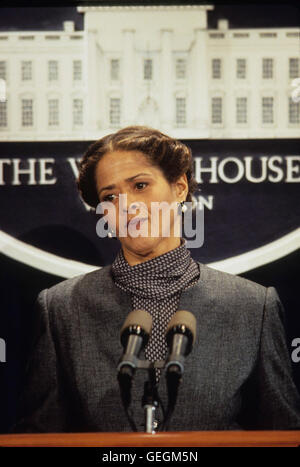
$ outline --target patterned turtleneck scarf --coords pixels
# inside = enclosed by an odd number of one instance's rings
[[[200,276],[199,265],[194,261],[185,245],[185,239],[181,238],[181,244],[180,246],[161,255],[131,267],[124,256],[122,248],[119,252],[111,267],[113,279],[116,285],[123,290],[131,294],[132,309],[142,309],[150,313],[153,319],[151,336],[145,350],[145,358],[152,362],[165,359],[167,355],[167,345],[165,337],[166,328],[172,316],[177,310],[178,305],[181,293],[183,290],[196,284]],[[156,380],[159,381],[160,374],[160,370],[156,370]]]

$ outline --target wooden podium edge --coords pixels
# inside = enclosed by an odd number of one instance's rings
[[[26,446],[37,447],[72,447],[76,446],[87,447],[202,447],[226,447],[244,447],[265,446],[273,447],[277,446],[296,447],[300,446],[300,431],[204,431],[198,432],[172,432],[152,434],[140,433],[96,432],[98,433],[66,433],[24,434],[8,434],[0,435],[0,447],[22,447]]]

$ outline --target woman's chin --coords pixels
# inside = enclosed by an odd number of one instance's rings
[[[136,251],[138,253],[147,253],[147,252],[152,250],[152,248],[156,246],[161,240],[159,237],[145,237],[141,236],[135,237],[127,236],[122,242],[128,249]]]

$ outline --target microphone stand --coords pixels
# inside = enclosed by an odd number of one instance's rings
[[[149,368],[149,381],[144,382],[144,394],[142,400],[142,406],[144,410],[145,420],[145,432],[148,433],[154,434],[157,427],[157,422],[155,418],[155,412],[159,404],[159,398],[157,390],[156,380],[155,373],[155,368]]]
[[[161,360],[153,362],[136,359],[136,369],[148,370],[149,380],[144,383],[144,393],[142,399],[142,406],[144,410],[145,424],[145,433],[155,434],[157,430],[157,422],[155,416],[155,412],[160,403],[164,418],[159,431],[167,431],[169,426],[170,420],[175,407],[179,388],[182,378],[181,369],[171,361],[169,366],[165,360]],[[129,409],[131,401],[131,388],[132,378],[135,370],[129,366],[121,368],[118,376],[121,392],[121,396],[127,417],[133,431],[138,431]],[[155,369],[165,369],[167,365],[168,371],[167,376],[168,406],[166,412],[159,396],[157,388]]]
[[[136,369],[148,370],[149,380],[144,383],[144,393],[142,399],[142,406],[144,410],[145,420],[145,432],[154,434],[157,427],[156,425],[155,412],[160,403],[164,418],[166,415],[163,404],[158,394],[156,380],[155,369],[163,369],[165,366],[165,360],[161,360],[153,362],[146,360],[135,359],[136,367],[134,368],[128,365],[126,365],[119,369],[118,378],[121,393],[121,397],[128,420],[133,431],[138,431],[136,425],[130,412],[131,394],[132,379]]]

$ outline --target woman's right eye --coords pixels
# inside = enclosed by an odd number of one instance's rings
[[[105,196],[102,200],[103,201],[107,201],[114,202],[118,197],[117,195],[113,194],[109,194]]]

